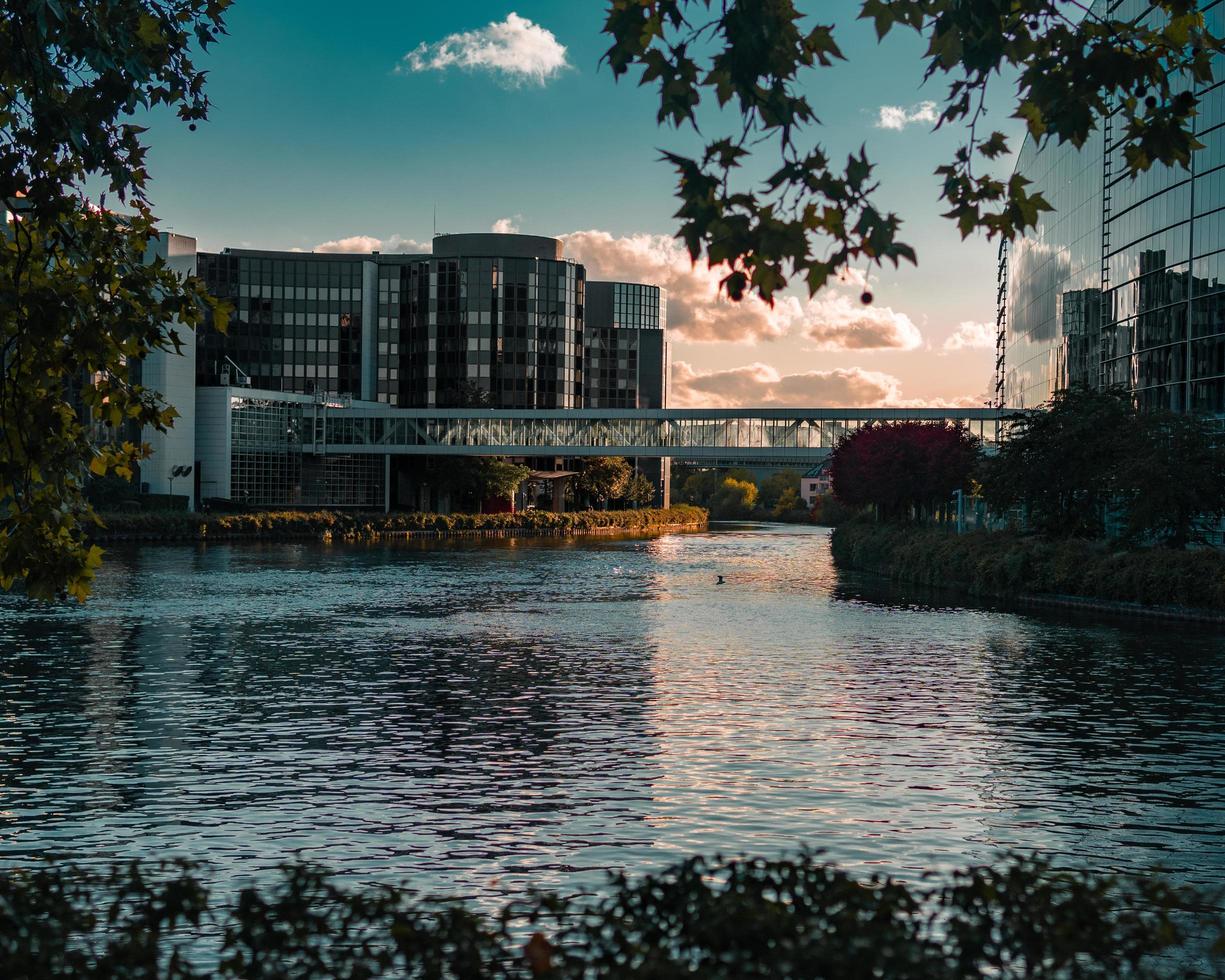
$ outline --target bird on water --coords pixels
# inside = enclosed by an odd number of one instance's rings
[[[717,578],[716,584],[720,585],[725,584],[725,580],[723,575],[718,575]]]

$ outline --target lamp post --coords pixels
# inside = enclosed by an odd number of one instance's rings
[[[170,495],[173,499],[173,485],[174,479],[181,477],[185,477],[191,474],[193,470],[193,466],[176,466],[172,469],[169,477],[170,487]]]

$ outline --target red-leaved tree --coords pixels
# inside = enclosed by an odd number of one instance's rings
[[[872,506],[881,520],[924,519],[936,513],[947,504],[955,491],[968,489],[980,450],[978,440],[962,425],[941,421],[899,421],[870,423],[844,436],[834,449],[831,460],[832,490],[838,501],[854,507]]]

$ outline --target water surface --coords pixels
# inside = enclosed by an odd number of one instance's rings
[[[1111,870],[1165,865],[1183,879],[1225,884],[1225,638],[1179,626],[1147,627],[916,603],[833,571],[824,530],[760,525],[638,540],[158,547],[111,555],[87,607],[51,607],[0,597],[0,864],[55,852],[88,859],[179,854],[207,861],[222,883],[262,874],[290,856],[316,860],[362,880],[403,880],[431,892],[493,897],[535,886],[579,890],[598,885],[606,869],[644,870],[693,852],[769,852],[813,844],[849,865],[908,874],[984,859],[1004,847],[1039,848],[1064,862]]]

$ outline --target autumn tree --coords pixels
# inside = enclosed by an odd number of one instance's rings
[[[877,206],[874,167],[863,148],[838,164],[812,136],[822,109],[807,93],[839,91],[813,76],[844,59],[832,23],[811,23],[792,0],[608,0],[604,31],[612,41],[604,57],[616,79],[636,71],[640,84],[657,86],[659,123],[699,131],[705,147],[696,157],[670,151],[663,153],[678,175],[679,233],[692,256],[726,268],[723,286],[734,300],[753,290],[768,301],[794,279],[813,293],[848,268],[916,261],[914,250],[899,235],[903,219]],[[1192,132],[1197,102],[1193,84],[1211,81],[1213,56],[1225,50],[1193,0],[1156,0],[1141,7],[1035,0],[861,0],[858,17],[871,22],[879,39],[899,31],[917,33],[927,45],[926,82],[944,82],[936,127],[963,126],[964,136],[952,159],[935,171],[940,196],[963,237],[978,231],[1010,238],[1033,227],[1050,205],[1023,174],[998,177],[996,164],[1014,150],[1003,133],[985,125],[988,88],[1015,83],[1011,109],[1034,141],[1083,144],[1107,112],[1113,112],[1123,160],[1133,176],[1158,163],[1186,166],[1199,143]],[[764,170],[762,181],[741,177]]]
[[[776,509],[780,501],[785,497],[787,502],[786,510],[792,510],[803,506],[799,496],[801,475],[797,470],[785,469],[770,474],[759,485],[758,508],[772,512]]]
[[[722,520],[740,520],[749,518],[758,499],[758,489],[755,483],[728,476],[723,479],[718,488],[711,498],[709,505],[712,517]]]
[[[830,465],[833,494],[838,501],[853,508],[873,507],[882,520],[924,519],[935,514],[946,505],[956,491],[969,489],[979,454],[979,443],[963,425],[944,422],[893,421],[869,423],[845,435],[833,450]]]
[[[203,73],[191,62],[192,49],[208,47],[223,31],[223,14],[230,0],[6,0],[0,7],[0,205],[9,215],[0,234],[0,588],[20,584],[29,596],[52,597],[63,590],[83,600],[102,553],[87,544],[85,528],[97,519],[84,493],[89,473],[130,478],[149,448],[128,434],[172,425],[175,412],[139,381],[139,363],[152,350],[176,351],[186,342],[172,325],[195,328],[211,303],[197,278],[182,279],[149,253],[158,233],[146,192],[144,131],[132,115],[156,107],[169,107],[192,128],[208,114]],[[87,187],[99,191],[96,201],[87,197]]]
[[[632,474],[631,465],[622,457],[596,457],[586,461],[577,480],[577,489],[606,508],[609,500],[622,497],[629,485]]]

